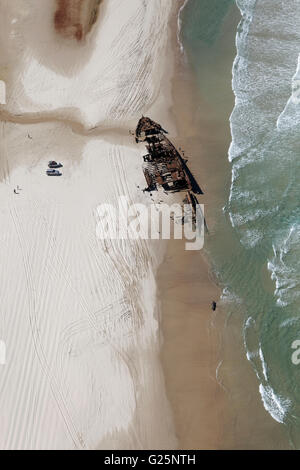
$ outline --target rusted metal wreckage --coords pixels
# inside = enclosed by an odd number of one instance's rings
[[[168,192],[191,191],[195,194],[203,194],[203,193],[197,182],[188,168],[185,161],[174,146],[166,136],[167,132],[158,124],[146,117],[142,117],[138,124],[136,131],[136,142],[147,142],[146,147],[149,153],[144,156],[144,164],[143,169],[148,186],[145,190],[150,191],[154,191],[160,185],[164,190]]]
[[[174,146],[167,137],[168,132],[163,129],[161,125],[153,121],[149,118],[143,116],[139,122],[136,131],[136,142],[146,142],[146,147],[148,152],[144,157],[143,171],[148,187],[144,190],[149,192],[156,191],[160,185],[166,192],[179,192],[184,191],[186,194],[185,202],[191,205],[194,215],[196,215],[196,210],[198,203],[196,195],[201,195],[203,192],[187,166],[186,162]]]

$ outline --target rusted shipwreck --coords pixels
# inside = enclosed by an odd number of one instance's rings
[[[146,117],[142,117],[139,122],[136,131],[136,142],[146,142],[146,147],[148,152],[144,157],[144,162],[143,169],[147,185],[146,191],[156,191],[160,185],[166,192],[190,191],[196,194],[204,194],[187,166],[186,162],[174,146],[166,136],[167,132],[157,123]]]
[[[168,132],[159,124],[147,117],[143,116],[140,120],[136,129],[135,137],[137,143],[141,142],[145,142],[148,153],[144,157],[143,171],[147,184],[145,191],[152,192],[157,190],[161,186],[166,193],[173,192],[184,192],[185,196],[183,202],[191,207],[193,223],[197,221],[199,203],[196,195],[202,195],[203,193],[199,185],[189,169],[186,163],[187,162],[181,155],[167,137]],[[206,231],[208,231],[206,223],[204,218],[204,226]]]

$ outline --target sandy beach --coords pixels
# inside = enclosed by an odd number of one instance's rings
[[[57,38],[53,23],[56,2],[32,0],[26,2],[1,0],[1,50],[0,73],[6,84],[6,105],[0,108],[1,126],[1,211],[2,241],[0,250],[1,280],[0,294],[2,301],[0,335],[7,348],[6,365],[0,368],[0,393],[1,449],[171,449],[177,446],[172,413],[165,391],[165,383],[160,361],[160,334],[155,275],[166,245],[142,241],[115,240],[109,241],[98,239],[96,230],[99,223],[97,208],[101,203],[117,204],[120,196],[126,196],[130,202],[150,204],[150,199],[139,190],[145,186],[141,165],[144,148],[136,145],[129,131],[134,129],[140,116],[146,112],[166,125],[171,132],[174,128],[168,113],[170,107],[168,82],[172,69],[172,57],[167,61],[168,22],[173,10],[173,1],[155,0],[149,2],[108,0],[101,3],[100,17],[83,43],[71,38]],[[49,160],[63,162],[62,178],[48,178],[45,173]],[[161,92],[163,80],[165,92]]]
[[[219,304],[222,291],[218,286],[204,249],[199,252],[187,252],[183,242],[171,241],[168,245],[165,261],[160,267],[158,273],[158,282],[163,342],[161,356],[166,379],[167,394],[174,414],[176,433],[180,449],[222,449],[229,404],[226,392],[219,381],[218,370],[221,358],[220,349],[223,325],[216,323],[216,318],[222,315]],[[177,146],[183,148],[187,157],[191,168],[204,192],[199,201],[205,205],[205,215],[210,232],[214,232],[215,216],[218,199],[214,177],[216,170],[209,158],[213,152],[225,152],[230,137],[228,131],[220,132],[220,119],[215,121],[209,116],[213,113],[203,98],[202,109],[198,111],[197,90],[195,78],[180,47],[177,36],[177,18],[172,25],[175,62],[175,71],[172,82],[173,105],[172,110],[177,132],[175,140]],[[213,301],[218,301],[218,310],[214,313],[211,307]],[[205,246],[210,235],[206,233]],[[227,124],[224,117],[224,129]]]
[[[178,42],[178,11],[184,2],[171,0],[90,0],[83,5],[82,0],[0,0],[0,62],[1,98],[0,111],[0,223],[2,228],[0,250],[0,340],[6,344],[6,364],[0,367],[0,449],[110,449],[191,449],[270,448],[279,441],[284,448],[281,431],[264,409],[260,400],[254,375],[245,359],[240,332],[240,318],[228,320],[226,306],[209,262],[208,250],[218,231],[218,222],[230,181],[224,184],[224,176],[228,170],[227,152],[230,142],[229,115],[233,107],[233,95],[230,87],[231,67],[235,52],[233,47],[238,15],[225,23],[225,38],[217,53],[204,50],[201,57],[211,90],[207,90],[205,80],[200,93]],[[185,251],[184,241],[100,239],[98,229],[101,223],[99,207],[104,204],[117,208],[121,197],[129,203],[149,206],[164,197],[163,192],[151,195],[142,191],[146,184],[142,169],[145,145],[136,143],[132,133],[142,115],[148,115],[168,130],[170,140],[189,157],[189,166],[204,192],[200,202],[204,204],[209,233],[204,250],[197,253]],[[50,160],[63,163],[61,178],[50,178],[45,175]],[[164,202],[183,201],[176,194]],[[211,312],[212,300],[218,301],[217,312]],[[225,234],[220,249],[230,243]]]

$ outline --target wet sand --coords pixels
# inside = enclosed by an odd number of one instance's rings
[[[211,306],[212,301],[220,298],[221,292],[214,280],[210,266],[203,250],[199,252],[185,251],[184,241],[169,241],[165,261],[160,267],[157,277],[161,310],[161,320],[163,341],[162,360],[166,381],[167,393],[173,412],[180,449],[215,449],[220,447],[225,421],[224,414],[226,410],[226,395],[216,379],[216,370],[218,366],[219,332],[213,327],[214,315]],[[203,151],[198,152],[200,148],[211,140],[213,133],[217,133],[216,125],[208,126],[206,121],[205,142],[203,138],[204,131],[199,132],[199,118],[195,121],[196,115],[195,102],[196,84],[179,49],[177,38],[173,33],[173,39],[176,51],[176,71],[172,82],[173,102],[173,112],[178,134],[173,140],[177,147],[183,148],[189,161],[189,165],[205,195],[198,198],[200,203],[205,203],[205,215],[210,228],[214,223],[210,209],[212,202],[211,194],[215,194],[209,176],[212,170],[211,165],[203,160]],[[178,29],[175,23],[173,29]]]
[[[217,357],[217,344],[216,332],[211,325],[213,316],[210,307],[211,300],[219,298],[219,291],[212,281],[209,274],[209,267],[201,256],[192,252],[184,252],[184,245],[173,243],[169,244],[166,260],[160,270],[158,277],[162,312],[163,344],[162,359],[166,380],[168,397],[172,406],[180,449],[216,449],[222,436],[224,417],[224,392],[218,384],[216,379]]]

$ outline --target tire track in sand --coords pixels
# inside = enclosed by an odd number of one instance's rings
[[[56,403],[70,437],[76,448],[86,448],[80,433],[76,427],[74,422],[70,416],[61,391],[56,381],[55,376],[51,373],[45,353],[43,348],[42,341],[40,336],[36,314],[36,303],[34,283],[32,277],[32,270],[30,265],[29,252],[28,246],[26,242],[26,237],[22,234],[22,230],[17,211],[14,206],[10,211],[11,215],[16,231],[23,260],[23,264],[27,287],[30,325],[35,351],[43,371],[49,383]]]

